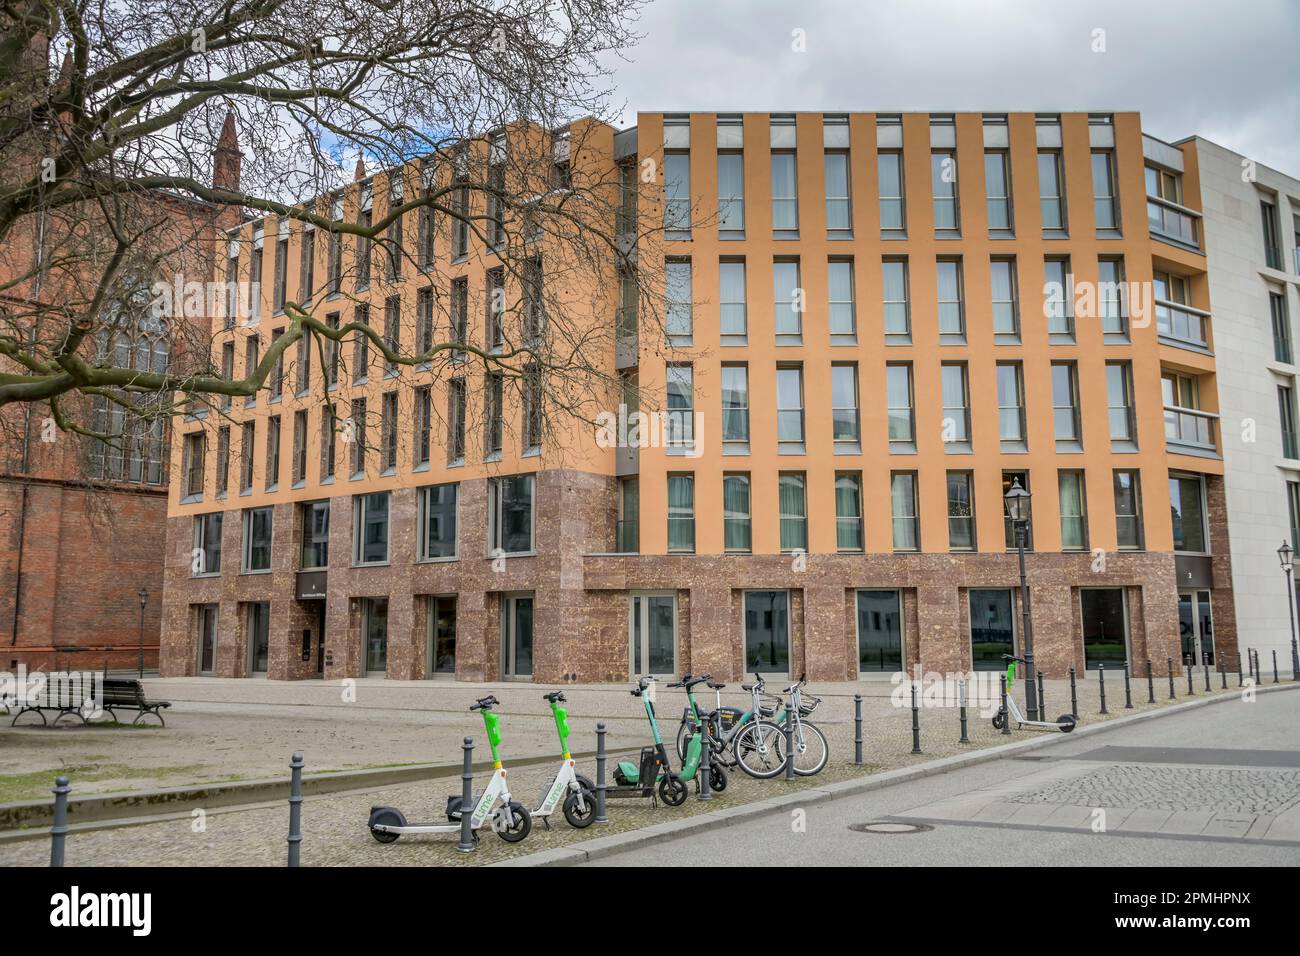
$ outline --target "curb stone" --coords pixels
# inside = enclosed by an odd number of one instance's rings
[[[1105,732],[1160,717],[1169,716],[1226,701],[1241,699],[1236,693],[1213,695],[1080,727],[1070,734],[1052,734],[942,758],[917,765],[823,786],[675,821],[667,821],[647,827],[494,863],[487,866],[567,866],[596,861],[653,842],[685,836],[703,829],[729,826],[760,816],[772,810],[801,805],[879,789],[1047,747],[1053,744]],[[1294,683],[1254,687],[1256,694],[1295,690],[1300,686]]]

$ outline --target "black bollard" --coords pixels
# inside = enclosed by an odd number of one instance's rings
[[[302,839],[301,824],[301,805],[303,800],[301,789],[304,757],[302,752],[294,752],[291,757],[290,806],[290,816],[288,841],[288,867],[300,867],[300,852]]]
[[[68,796],[71,790],[67,776],[56,777],[55,786],[52,791],[54,795],[53,816],[53,825],[50,831],[51,837],[51,846],[50,867],[63,867],[65,860],[65,847],[67,828]]]
[[[596,764],[597,768],[596,791],[596,816],[594,822],[598,824],[609,823],[606,813],[606,767],[607,763],[606,746],[606,728],[604,722],[597,722],[597,743]]]
[[[1279,682],[1278,666],[1277,661],[1277,653],[1275,648],[1272,652],[1273,678],[1274,677],[1273,683],[1275,684]]]
[[[1237,655],[1237,663],[1238,685],[1239,688],[1243,686],[1243,674],[1241,653],[1238,650]]]
[[[1174,683],[1174,674],[1172,668],[1172,659],[1170,656],[1167,660],[1169,691],[1170,700],[1176,699]]]
[[[784,729],[786,752],[785,779],[792,782],[795,778],[794,763],[793,706],[787,706],[785,727]]]
[[[1070,668],[1071,713],[1077,721],[1078,715],[1076,676],[1076,672],[1073,664]]]
[[[1107,715],[1106,699],[1104,679],[1104,662],[1099,662],[1098,667],[1099,688],[1100,700],[1100,715]]]
[[[1130,668],[1126,659],[1124,666],[1124,671],[1125,709],[1133,709],[1131,690]]]
[[[1003,722],[1002,733],[1009,736],[1011,732],[1010,728],[1011,716],[1009,705],[1007,705],[1008,687],[1006,675],[1002,674],[999,679],[1001,685],[1002,693],[1001,711],[1003,716]]]
[[[1046,715],[1043,672],[1040,670],[1036,672],[1038,695],[1038,711],[1041,718],[1046,720]]]
[[[1227,681],[1227,672],[1222,663],[1222,659],[1220,657],[1219,666],[1219,670],[1221,677],[1221,689],[1226,690],[1228,686]]]
[[[473,752],[473,742],[471,737],[464,737],[463,743],[462,797],[461,802],[461,824],[459,840],[456,849],[461,852],[471,852],[475,850],[474,836],[472,826],[472,819],[474,807],[473,792],[473,770],[472,766]]]
[[[959,685],[959,712],[961,735],[960,733],[959,743],[969,743],[968,728],[967,703],[967,686],[966,681],[962,680]]]
[[[1208,663],[1203,663],[1203,671],[1204,675],[1205,689],[1207,692],[1211,690],[1210,673],[1208,667]]]
[[[862,765],[863,761],[862,711],[862,698],[860,694],[855,694],[854,699],[855,715],[854,719],[855,723],[855,756],[854,761],[855,765]]]
[[[1154,682],[1152,662],[1150,658],[1147,659],[1148,669],[1148,676],[1147,680],[1148,686],[1148,703],[1155,704],[1154,686]]]
[[[698,768],[698,800],[703,801],[708,801],[712,799],[710,788],[711,758],[711,734],[707,732],[709,728],[709,720],[707,716],[697,731],[702,737],[701,761]]]
[[[1193,674],[1191,662],[1187,662],[1185,665],[1185,672],[1187,677],[1188,693],[1189,696],[1194,696]]]
[[[916,754],[922,753],[920,742],[919,710],[916,684],[913,683],[911,689],[912,729],[912,739],[913,741],[911,753]]]

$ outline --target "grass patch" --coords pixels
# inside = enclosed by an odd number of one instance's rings
[[[120,763],[76,763],[40,771],[0,776],[0,803],[49,798],[56,776],[68,776],[73,787],[73,797],[77,796],[76,787],[78,782],[97,781],[116,779],[163,779],[183,775],[193,776],[204,765],[185,765],[139,768]]]

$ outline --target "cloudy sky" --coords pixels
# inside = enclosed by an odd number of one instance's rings
[[[1197,133],[1289,174],[1300,176],[1300,2],[1291,0],[860,0],[652,0],[638,27],[645,39],[614,66],[618,93],[626,103],[625,125],[633,125],[637,110],[809,111],[1141,111],[1145,131],[1169,141]],[[803,30],[806,52],[794,52],[795,30]]]

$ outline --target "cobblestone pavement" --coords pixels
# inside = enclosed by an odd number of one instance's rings
[[[824,698],[813,719],[829,738],[832,759],[822,775],[790,784],[783,780],[757,781],[732,772],[728,789],[707,803],[692,797],[682,809],[652,808],[646,800],[611,800],[608,825],[574,832],[558,814],[550,832],[539,821],[529,839],[512,847],[486,831],[476,854],[456,853],[454,835],[402,839],[388,847],[375,843],[364,827],[370,805],[381,803],[401,808],[409,820],[441,820],[447,794],[459,789],[458,778],[306,798],[302,860],[305,865],[464,865],[485,863],[736,804],[1041,734],[1030,729],[1002,735],[972,708],[968,728],[971,743],[962,744],[956,706],[923,706],[920,711],[922,754],[912,754],[911,710],[893,706],[888,683],[865,682],[809,688]],[[468,723],[458,709],[489,690],[502,699],[506,765],[522,754],[554,752],[554,732],[543,709],[544,687],[509,685],[505,688],[441,684],[421,689],[429,700],[456,706],[456,712],[398,706],[402,702],[383,697],[384,707],[318,703],[283,704],[281,688],[253,687],[254,695],[268,699],[222,705],[172,694],[180,720],[170,721],[167,731],[121,733],[112,737],[113,760],[130,761],[116,750],[137,747],[144,735],[177,734],[154,739],[140,751],[175,762],[175,748],[189,745],[185,762],[204,760],[209,772],[251,767],[246,776],[282,774],[290,749],[306,750],[309,768],[337,765],[338,757],[369,740],[372,755],[426,760],[455,753]],[[288,807],[282,803],[207,812],[201,831],[190,814],[135,826],[72,833],[67,844],[69,865],[283,865]],[[576,751],[594,744],[594,722],[619,706],[631,715],[611,722],[611,747],[640,747],[649,734],[626,688],[567,688]],[[0,843],[1,865],[35,865],[47,860],[48,843],[39,839]],[[521,766],[510,774],[513,791],[534,807],[554,768]],[[675,732],[684,696],[661,689],[659,706],[666,739]],[[1101,720],[1096,683],[1092,679],[1079,685],[1079,717],[1084,724]],[[864,693],[864,766],[854,766],[853,693]],[[1070,710],[1068,682],[1047,683],[1048,713]],[[202,751],[203,736],[230,735],[219,759]],[[1122,681],[1118,692],[1107,681],[1110,717],[1125,715]],[[103,753],[106,730],[66,732],[68,737],[90,737]],[[203,726],[217,712],[229,726],[218,731]],[[1135,710],[1165,705],[1166,699],[1147,706],[1144,694],[1135,694]],[[236,749],[241,727],[252,735],[249,745]],[[594,777],[594,760],[580,760],[580,771]],[[748,698],[727,692],[723,703],[743,704]],[[935,690],[927,703],[943,704]],[[326,688],[317,686],[307,692],[322,696]]]
[[[1009,802],[1031,804],[1066,804],[1164,810],[1171,812],[1201,810],[1211,806],[1226,814],[1278,813],[1300,804],[1300,772],[1283,770],[1119,764],[1096,768],[1073,778],[1005,797]]]

